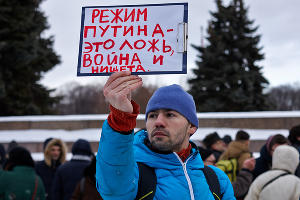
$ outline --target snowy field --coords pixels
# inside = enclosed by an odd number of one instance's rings
[[[0,130],[0,143],[7,143],[13,140],[20,143],[25,142],[42,142],[46,139],[50,137],[59,138],[67,142],[71,142],[75,141],[80,138],[85,139],[91,142],[99,141],[101,133],[101,129],[90,129],[74,130],[70,131],[66,130],[45,130],[34,129],[30,130]],[[236,132],[241,129],[231,128],[199,128],[193,136],[192,134],[191,140],[202,140],[206,135],[215,131],[222,137],[225,135],[229,135],[234,139]],[[265,140],[271,135],[279,133],[285,136],[288,136],[288,130],[284,129],[273,129],[275,130],[267,129],[242,129],[250,134],[250,140]]]
[[[97,129],[85,129],[68,131],[70,130],[40,130],[36,129],[28,130],[0,130],[0,143],[7,143],[13,140],[19,143],[26,142],[44,142],[44,140],[50,137],[59,138],[67,142],[73,142],[80,138],[85,139],[91,142],[95,142],[99,141],[101,133],[101,128]],[[291,111],[275,112],[272,111],[268,112],[243,112],[221,113],[198,113],[197,116],[199,119],[204,118],[277,118],[300,117],[300,111]],[[103,115],[79,115],[49,116],[31,116],[9,117],[0,117],[0,122],[25,121],[66,121],[73,120],[71,121],[90,120],[103,120],[107,118],[107,114]],[[202,140],[207,134],[217,131],[221,138],[225,135],[230,135],[234,139],[236,132],[241,129],[233,128],[216,128],[213,127],[209,128],[199,128],[195,134],[191,138],[191,140]],[[250,134],[250,140],[266,140],[271,135],[278,133],[288,137],[288,130],[284,129],[242,129]],[[33,156],[35,160],[43,159],[43,153],[34,153]],[[146,115],[140,114],[137,119],[144,119]],[[72,158],[70,152],[67,157],[68,159]]]
[[[82,130],[74,130],[72,131],[62,130],[4,130],[0,131],[0,143],[8,143],[13,140],[19,143],[26,142],[44,142],[44,140],[50,137],[59,138],[66,142],[73,142],[81,138],[91,142],[95,142],[99,141],[101,133],[101,129],[84,129]],[[225,135],[230,135],[234,139],[236,132],[241,129],[227,128],[199,128],[195,134],[191,138],[191,140],[202,140],[206,135],[215,131],[222,137]],[[250,134],[250,140],[265,140],[271,135],[279,133],[285,136],[288,136],[288,130],[282,129],[273,130],[269,130],[263,129],[264,130],[256,129],[242,129]],[[39,160],[43,159],[43,153],[33,153],[32,155],[35,160]],[[70,159],[72,155],[68,152],[67,159]],[[257,157],[257,154],[254,155]]]

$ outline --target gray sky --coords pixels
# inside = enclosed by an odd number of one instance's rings
[[[263,47],[262,51],[265,55],[265,59],[259,63],[263,68],[262,72],[270,83],[270,86],[277,86],[283,84],[293,84],[300,80],[300,23],[300,11],[300,0],[273,1],[269,0],[244,0],[245,4],[249,7],[248,18],[255,21],[254,25],[259,27],[257,34],[261,34],[260,46]],[[104,83],[107,77],[77,77],[77,64],[79,44],[81,19],[81,6],[99,6],[139,4],[165,3],[182,2],[174,0],[154,0],[150,1],[142,0],[97,0],[45,0],[42,5],[42,9],[47,17],[50,29],[45,32],[46,36],[53,35],[55,40],[54,48],[57,54],[61,56],[61,64],[46,73],[41,83],[49,88],[56,88],[68,82],[75,81],[85,84],[92,82]],[[196,67],[195,63],[197,52],[189,45],[192,44],[200,45],[200,27],[203,26],[205,35],[208,22],[211,18],[209,11],[215,11],[215,4],[213,0],[187,0],[183,2],[188,2],[188,21],[189,25],[188,30],[189,37],[188,54],[188,75],[152,75],[142,76],[146,84],[154,84],[165,85],[175,83],[180,84],[187,88],[186,79],[192,77],[191,69]],[[225,3],[230,1],[224,0]]]

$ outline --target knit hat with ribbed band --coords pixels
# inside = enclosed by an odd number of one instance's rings
[[[198,122],[195,103],[193,97],[188,93],[183,90],[182,87],[176,84],[173,84],[173,85],[162,87],[156,90],[148,102],[146,109],[146,115],[145,117],[147,122],[148,112],[153,111],[161,109],[167,109],[174,110],[181,114],[182,115],[192,124],[198,128]]]

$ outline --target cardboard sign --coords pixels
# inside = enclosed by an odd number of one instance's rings
[[[170,4],[131,5],[113,6],[82,7],[82,17],[77,76],[96,76],[109,75],[114,72],[119,71],[130,71],[134,74],[180,74],[187,73],[186,65],[187,63],[187,55],[186,51],[188,3],[174,3]]]

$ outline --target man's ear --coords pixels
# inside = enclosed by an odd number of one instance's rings
[[[192,124],[191,123],[189,127],[189,131],[190,135],[192,135],[196,132],[197,128],[197,127]]]

